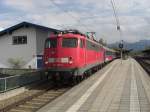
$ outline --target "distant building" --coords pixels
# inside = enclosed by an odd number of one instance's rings
[[[35,69],[43,67],[42,66],[42,58],[44,46],[45,39],[49,37],[51,33],[57,32],[58,30],[42,26],[26,22],[22,22],[22,23],[16,25],[4,30],[0,32],[0,68],[10,68],[12,67],[12,63],[10,63],[10,60],[22,60],[19,62],[22,62],[21,68],[31,68]]]

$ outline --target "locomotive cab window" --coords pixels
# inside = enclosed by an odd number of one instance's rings
[[[56,48],[57,46],[57,39],[50,39],[50,38],[46,40],[45,44],[45,48]]]
[[[62,47],[71,48],[76,48],[77,46],[77,39],[75,38],[63,38],[62,43]]]

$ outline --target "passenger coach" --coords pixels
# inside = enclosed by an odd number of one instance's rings
[[[116,57],[116,51],[114,50],[103,46],[103,47],[105,51],[105,62],[109,62],[115,59]]]

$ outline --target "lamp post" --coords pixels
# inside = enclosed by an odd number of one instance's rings
[[[121,65],[122,63],[123,51],[123,41],[122,39],[119,45],[120,51],[121,61]]]

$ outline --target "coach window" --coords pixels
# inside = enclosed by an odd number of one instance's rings
[[[12,40],[13,42],[12,41],[13,45],[23,44],[27,44],[27,36],[13,36]]]
[[[71,48],[76,48],[77,46],[77,38],[63,38],[62,43],[62,47]]]
[[[106,51],[106,55],[111,55],[111,52],[110,51]]]
[[[83,39],[80,39],[80,48],[83,48],[84,47],[84,43]]]

